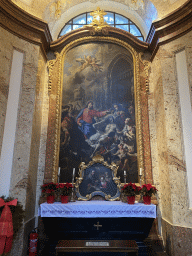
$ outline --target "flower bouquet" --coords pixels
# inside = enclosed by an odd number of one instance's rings
[[[44,184],[41,186],[43,195],[47,197],[47,203],[53,203],[55,199],[56,184],[52,182]]]
[[[152,194],[156,194],[157,190],[155,187],[150,184],[146,184],[142,185],[141,189],[141,193],[143,196],[144,205],[145,204],[151,204],[151,200]]]
[[[140,194],[141,187],[136,185],[135,184],[130,182],[131,183],[126,184],[122,187],[121,192],[123,196],[127,196],[128,205],[129,204],[134,204],[135,202],[135,196]]]
[[[73,186],[71,185],[73,184],[66,182],[68,183],[57,183],[56,186],[58,193],[59,194],[61,198],[61,202],[63,203],[67,203],[69,200],[69,196],[71,195]]]

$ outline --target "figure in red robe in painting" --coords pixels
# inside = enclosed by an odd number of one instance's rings
[[[77,117],[77,124],[78,124],[80,129],[83,133],[86,139],[90,139],[89,138],[96,133],[96,130],[93,126],[93,125],[95,122],[94,117],[102,117],[106,115],[110,111],[97,111],[93,109],[93,102],[91,101],[89,101],[86,107],[81,111]]]

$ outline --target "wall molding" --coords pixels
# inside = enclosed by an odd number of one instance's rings
[[[146,42],[150,44],[149,49],[152,54],[152,59],[153,59],[160,45],[162,45],[170,42],[184,35],[189,32],[192,28],[192,1],[188,0],[186,3],[173,12],[169,14],[163,18],[155,21],[152,25],[150,29],[149,33],[146,39]]]
[[[52,40],[48,25],[47,23],[26,12],[20,8],[10,0],[0,0],[0,24],[2,27],[18,37],[28,41],[37,45],[41,46],[42,49],[45,54],[49,48],[49,45]]]
[[[115,38],[123,41],[127,43],[139,51],[142,52],[148,51],[149,47],[149,44],[138,39],[130,33],[120,29],[112,27],[105,27],[105,36]],[[84,37],[87,37],[94,34],[93,33],[92,28],[85,27],[83,28],[78,29],[71,31],[72,32],[66,34],[60,38],[50,43],[50,50],[60,52],[67,44],[71,43],[71,42]],[[96,33],[94,36],[103,36],[103,34]]]
[[[52,37],[47,23],[23,10],[15,4],[10,0],[0,0],[0,25],[5,29],[9,31],[13,34],[23,39],[40,46],[45,54],[50,48],[54,51],[58,51],[67,44],[72,41],[82,37],[89,36],[89,32],[88,29],[83,28],[75,30],[64,36],[52,42]],[[192,1],[188,0],[188,1],[176,10],[163,18],[155,21],[151,27],[145,43],[145,42],[140,41],[129,33],[116,28],[110,27],[108,30],[110,36],[123,40],[131,45],[134,44],[134,47],[141,51],[150,51],[152,55],[151,59],[152,61],[160,45],[162,45],[172,41],[182,36],[191,30],[192,30]]]

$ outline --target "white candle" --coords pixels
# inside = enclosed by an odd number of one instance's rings
[[[74,183],[75,172],[75,168],[73,168],[72,183],[73,186]]]
[[[61,168],[59,166],[58,171],[58,176],[60,176],[60,170]]]
[[[142,168],[140,168],[139,176],[140,174],[142,177]]]
[[[124,169],[124,174],[126,177],[126,171]]]

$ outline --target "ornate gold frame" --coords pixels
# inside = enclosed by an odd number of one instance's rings
[[[140,84],[140,73],[139,66],[140,62],[139,53],[131,46],[127,43],[119,39],[113,37],[101,36],[87,36],[82,38],[75,40],[64,47],[60,53],[56,53],[56,59],[49,61],[48,65],[49,69],[49,87],[50,91],[54,88],[55,93],[54,97],[56,97],[56,114],[54,140],[54,148],[52,166],[52,181],[57,183],[58,177],[58,166],[60,138],[60,132],[61,118],[60,120],[61,112],[62,93],[63,77],[63,72],[65,57],[66,53],[72,48],[81,44],[93,42],[104,42],[113,43],[121,46],[128,50],[132,55],[133,59],[134,75],[134,88],[135,106],[136,128],[137,153],[138,167],[144,169],[144,153],[142,136],[141,115],[141,107]],[[144,180],[144,176],[143,174],[141,182],[145,181]],[[54,84],[55,79],[57,82],[57,84]]]
[[[78,200],[82,200],[87,201],[85,200],[90,200],[94,195],[93,193],[85,195],[87,196],[85,197],[81,196],[79,189],[79,187],[83,180],[83,174],[86,169],[94,165],[99,163],[111,170],[113,173],[113,180],[117,186],[117,190],[118,190],[117,194],[113,197],[110,196],[112,195],[105,195],[105,200],[113,201],[118,200],[120,200],[120,193],[121,185],[120,178],[117,177],[117,173],[118,167],[117,165],[113,163],[110,165],[106,162],[102,156],[98,155],[97,155],[92,158],[92,160],[86,165],[83,161],[81,164],[79,168],[79,176],[75,182],[76,194],[78,198]],[[104,194],[103,192],[102,194]]]

